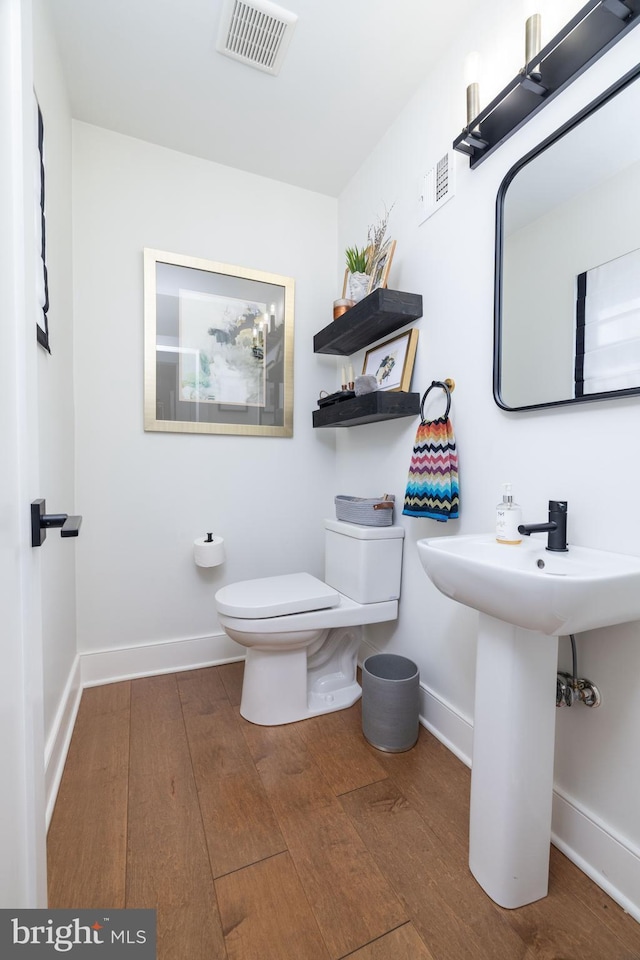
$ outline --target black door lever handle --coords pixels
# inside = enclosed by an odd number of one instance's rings
[[[59,527],[61,531],[61,537],[78,537],[83,516],[69,516],[65,514],[46,514],[46,502],[43,498],[31,502],[31,521],[32,547],[41,546],[46,536],[47,528]]]

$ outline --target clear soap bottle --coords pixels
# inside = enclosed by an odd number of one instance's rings
[[[518,544],[522,542],[522,537],[517,528],[522,522],[522,511],[520,506],[514,502],[512,494],[512,487],[511,483],[504,483],[503,488],[503,495],[502,500],[496,507],[496,539],[499,543],[510,544]]]

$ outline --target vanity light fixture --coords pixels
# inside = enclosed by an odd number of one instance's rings
[[[467,85],[467,125],[453,143],[453,149],[469,155],[471,168],[475,168],[549,101],[600,57],[640,21],[640,0],[589,0],[569,23],[541,49],[541,21],[539,13],[534,13],[527,19],[525,33],[525,66],[489,104],[470,117],[469,110],[474,104]]]

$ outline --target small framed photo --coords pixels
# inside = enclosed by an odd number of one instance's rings
[[[367,351],[364,360],[362,375],[375,375],[379,390],[409,392],[417,346],[419,331],[414,328]]]
[[[389,273],[396,246],[396,241],[392,240],[385,244],[373,264],[371,272],[368,293],[372,292],[378,288],[386,288],[387,286]]]

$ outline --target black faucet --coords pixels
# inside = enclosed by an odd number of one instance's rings
[[[547,523],[527,524],[518,525],[518,531],[522,534],[528,536],[532,533],[541,532],[548,532],[547,550],[559,552],[564,552],[568,550],[566,538],[567,522],[567,501],[550,501],[549,502],[549,519]]]

